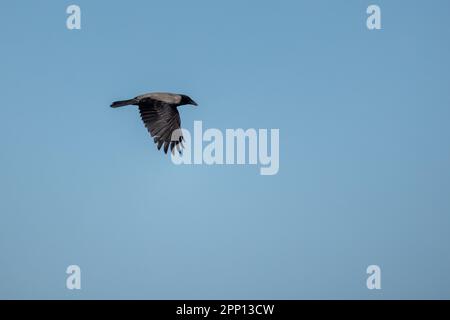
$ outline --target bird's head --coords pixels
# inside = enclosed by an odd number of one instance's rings
[[[181,97],[180,105],[189,105],[198,106],[198,104],[188,96],[186,95],[180,95]]]

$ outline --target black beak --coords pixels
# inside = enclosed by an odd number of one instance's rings
[[[198,105],[195,101],[191,100],[190,104],[195,106],[199,106]]]

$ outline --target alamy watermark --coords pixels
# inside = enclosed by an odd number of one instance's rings
[[[370,5],[367,9],[366,11],[369,16],[367,19],[366,24],[368,29],[371,30],[381,30],[381,10],[379,6],[377,5]]]
[[[367,267],[366,271],[369,276],[366,281],[366,285],[369,290],[375,290],[373,289],[380,290],[381,288],[381,268],[377,265],[371,265]]]
[[[81,30],[81,9],[79,5],[72,4],[67,7],[66,12],[69,15],[66,20],[66,25],[67,29],[72,30]],[[369,15],[366,21],[366,25],[369,30],[381,30],[381,9],[379,5],[372,4],[367,7],[366,13]]]
[[[70,290],[81,290],[81,268],[77,265],[71,265],[67,267],[66,272],[69,275],[66,280],[66,288]]]
[[[66,12],[69,15],[66,20],[66,25],[67,29],[72,30],[80,30],[81,28],[81,8],[77,5],[71,5],[67,7]]]
[[[194,129],[193,136],[187,129],[179,129],[174,131],[172,135],[172,141],[178,141],[181,133],[184,139],[184,148],[182,152],[172,152],[171,156],[173,163],[179,165],[183,164],[188,165],[198,165],[202,164],[211,165],[260,165],[260,175],[276,175],[279,170],[279,129],[261,129],[257,130],[252,128],[246,130],[242,129],[226,129],[224,133],[220,129],[210,128],[203,132],[203,125],[202,121],[194,121]]]

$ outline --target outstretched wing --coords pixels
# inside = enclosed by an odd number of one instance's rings
[[[180,153],[181,151],[180,146],[182,146],[183,137],[180,130],[181,122],[179,112],[175,106],[163,102],[152,100],[154,101],[139,104],[140,115],[147,129],[153,138],[155,143],[157,143],[158,151],[164,144],[164,151],[166,154],[170,146],[170,151],[173,151],[175,146]],[[171,136],[175,132],[174,137]]]

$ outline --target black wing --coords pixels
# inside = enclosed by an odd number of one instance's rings
[[[155,143],[157,143],[158,151],[164,144],[164,151],[166,154],[170,146],[171,151],[173,151],[175,146],[179,152],[181,152],[180,145],[182,146],[183,136],[182,138],[181,130],[178,130],[176,135],[172,138],[173,132],[180,128],[181,122],[179,113],[176,107],[172,105],[157,101],[153,101],[150,103],[143,103],[139,104],[140,115],[147,129],[153,138]]]

